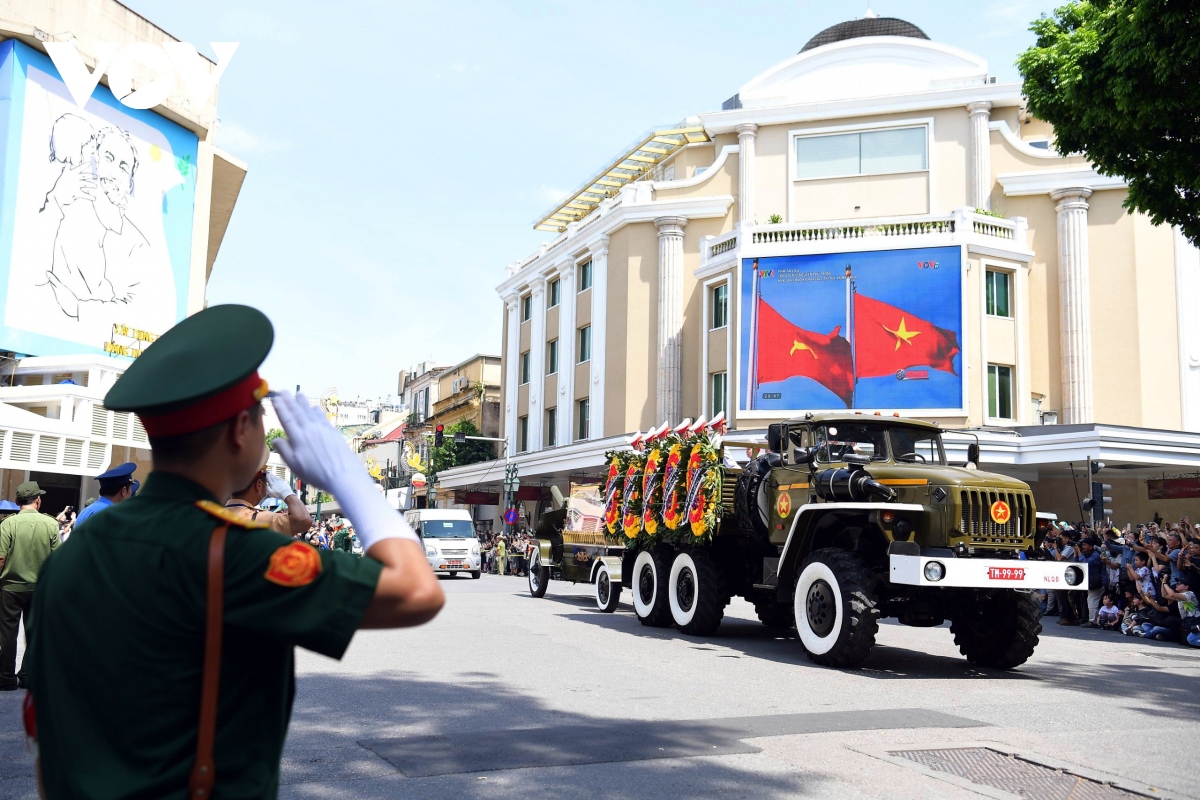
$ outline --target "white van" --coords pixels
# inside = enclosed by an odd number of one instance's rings
[[[481,577],[480,547],[470,514],[464,510],[419,509],[405,512],[405,519],[418,535],[422,538],[428,562],[435,572],[447,572],[452,578],[459,571],[469,571],[473,580]]]

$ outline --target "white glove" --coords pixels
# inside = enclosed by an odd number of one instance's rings
[[[287,482],[272,472],[266,472],[267,496],[270,497],[284,500],[289,496],[295,494]]]
[[[302,480],[330,491],[337,499],[356,530],[366,551],[378,541],[390,538],[405,538],[420,544],[420,539],[397,511],[389,506],[362,464],[351,450],[342,435],[330,424],[322,410],[311,405],[302,393],[295,396],[282,392],[273,396],[273,405],[287,436],[275,439],[274,446],[289,466]]]

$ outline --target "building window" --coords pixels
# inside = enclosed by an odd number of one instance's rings
[[[710,410],[710,418],[714,418],[722,412],[727,412],[727,372],[713,373],[711,377],[710,395],[711,399]]]
[[[923,171],[927,169],[926,126],[821,136],[800,136],[795,139],[796,179],[801,180]]]
[[[711,291],[712,314],[711,317],[711,329],[719,329],[728,326],[728,297],[729,285],[726,283],[714,287]]]
[[[589,438],[590,432],[590,398],[585,398],[577,401],[577,440],[585,440]]]
[[[526,351],[520,354],[519,365],[519,385],[524,385],[530,383],[530,352]]]
[[[995,419],[1013,419],[1012,381],[1012,367],[999,365],[988,364],[988,417]]]
[[[518,452],[526,452],[528,448],[529,435],[528,416],[520,416],[518,422]]]
[[[546,427],[545,442],[547,447],[553,447],[557,445],[557,408],[551,408],[546,411]]]
[[[558,339],[547,342],[547,364],[546,375],[556,374],[558,370]]]
[[[1011,317],[1010,294],[1011,277],[1009,272],[993,270],[986,270],[986,313],[992,316]]]
[[[532,295],[526,295],[521,298],[521,322],[529,321],[532,316]]]
[[[577,363],[583,363],[590,360],[591,352],[591,326],[586,326],[579,329],[578,338],[578,356]]]
[[[578,291],[582,292],[592,287],[592,261],[589,260],[578,265]]]
[[[548,290],[548,308],[552,308],[559,305],[561,294],[561,288],[560,279],[554,279],[549,283]]]

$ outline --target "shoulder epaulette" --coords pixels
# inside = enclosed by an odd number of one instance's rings
[[[217,503],[207,500],[200,500],[195,503],[195,506],[220,520],[229,524],[247,529],[269,529],[269,524],[250,520],[236,513]]]

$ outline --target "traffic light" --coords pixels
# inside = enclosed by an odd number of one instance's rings
[[[1113,512],[1108,506],[1112,501],[1112,497],[1105,493],[1112,491],[1112,485],[1099,481],[1090,481],[1090,495],[1083,501],[1083,509],[1085,513],[1090,511],[1092,521],[1098,522],[1112,516]],[[1088,461],[1089,471],[1089,478],[1095,475],[1105,467],[1104,462],[1092,461],[1089,457]]]
[[[444,424],[437,424],[435,427],[435,431],[434,446],[441,448],[444,444]]]

